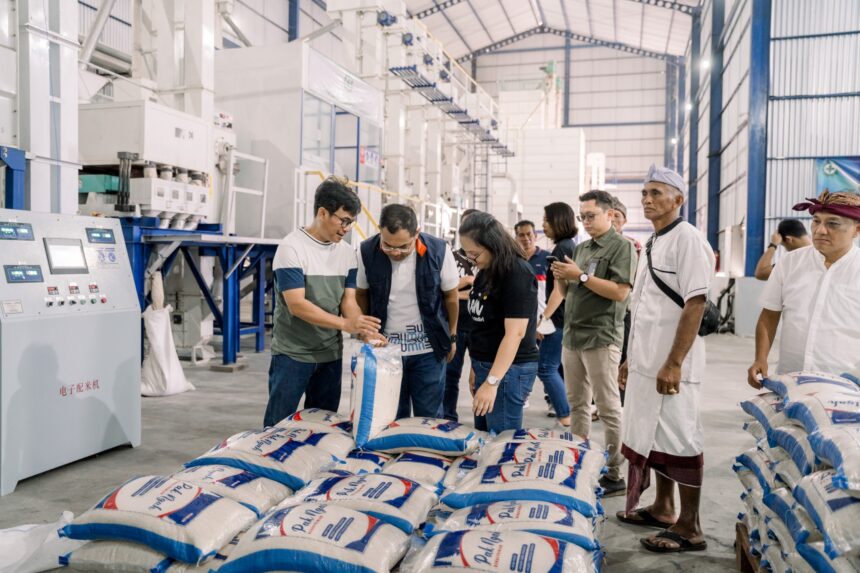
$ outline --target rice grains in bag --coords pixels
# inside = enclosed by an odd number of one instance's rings
[[[839,425],[821,429],[809,436],[809,442],[818,457],[828,463],[834,468],[833,485],[840,489],[846,490],[855,497],[860,497],[860,425]]]
[[[256,514],[245,506],[189,483],[167,476],[143,476],[131,480],[105,497],[91,509],[60,530],[62,536],[79,540],[104,540],[127,541],[143,544],[178,561],[197,564],[212,556],[236,535],[248,527],[256,518]]]
[[[401,567],[401,573],[455,573],[471,571],[494,572],[508,572],[587,573],[599,571],[602,558],[601,552],[589,551],[570,543],[521,531],[457,531],[434,536],[423,548],[415,550],[408,555]]]
[[[572,543],[588,550],[599,550],[599,545],[594,538],[594,520],[564,506],[542,502],[517,501],[475,505],[455,511],[436,524],[431,524],[425,527],[424,532],[427,536],[462,530],[498,531],[515,530],[526,531]]]
[[[794,498],[804,507],[817,528],[823,534],[827,555],[832,559],[846,555],[856,556],[860,554],[860,498],[853,497],[833,485],[834,471],[826,470],[804,477],[794,491]]]
[[[389,572],[407,551],[409,537],[400,530],[374,517],[340,505],[323,503],[300,503],[279,508],[265,517],[244,536],[225,564],[219,569],[219,573],[261,573],[271,571],[356,573]]]
[[[292,494],[292,490],[277,482],[248,471],[227,466],[217,465],[209,465],[187,468],[174,474],[174,478],[196,485],[217,494],[242,504],[251,509],[260,516]]]
[[[290,489],[297,490],[301,488],[320,471],[334,465],[335,461],[331,454],[315,446],[302,442],[292,440],[287,433],[277,428],[271,428],[264,430],[247,431],[230,437],[199,457],[185,464],[185,468],[207,465],[222,465],[247,470],[285,485]]]
[[[365,343],[351,361],[352,382],[350,416],[353,426],[353,433],[357,448],[364,448],[368,441],[374,438],[394,421],[397,416],[403,372],[402,355],[399,345],[392,345],[380,347]]]
[[[398,420],[392,423],[384,430],[365,444],[364,449],[387,453],[401,453],[407,451],[424,451],[454,457],[473,454],[484,443],[485,433],[459,423],[443,419],[414,417]]]
[[[382,473],[355,476],[331,477],[312,481],[305,489],[297,493],[294,500],[288,500],[289,504],[296,500],[311,503],[322,503],[337,504],[368,514],[394,526],[409,534],[425,520],[430,509],[436,501],[436,495],[417,483],[407,479]]]
[[[448,490],[440,500],[450,507],[458,509],[478,504],[509,501],[539,501],[558,504],[574,509],[587,517],[593,517],[602,514],[602,508],[598,502],[594,484],[590,476],[582,476],[576,469],[558,464],[506,464],[480,467],[463,478],[455,490]]]
[[[407,478],[420,484],[430,489],[436,493],[441,493],[444,479],[452,463],[450,459],[442,455],[420,452],[405,452],[387,464],[383,470],[387,474]]]

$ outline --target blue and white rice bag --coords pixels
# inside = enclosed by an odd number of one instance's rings
[[[401,566],[401,573],[455,573],[477,571],[492,573],[503,572],[589,573],[600,571],[603,555],[598,551],[589,551],[571,543],[522,531],[457,531],[433,536],[423,548],[412,550]]]
[[[784,398],[775,392],[764,392],[740,403],[741,408],[748,414],[754,418],[763,427],[766,436],[771,429],[787,424],[788,420],[783,411],[785,404]]]
[[[790,534],[795,545],[810,542],[823,540],[820,533],[804,508],[798,504],[791,493],[785,489],[778,489],[763,497],[763,504],[780,518]]]
[[[403,372],[402,355],[399,345],[377,346],[365,343],[351,359],[352,386],[351,391],[350,418],[353,425],[353,434],[357,448],[365,448],[367,443],[395,421],[399,404]]]
[[[860,425],[837,425],[827,428],[823,428],[809,436],[809,441],[817,456],[828,463],[834,468],[833,485],[840,489],[846,490],[855,497],[860,497]]]
[[[474,470],[478,467],[478,460],[475,453],[471,456],[464,456],[454,459],[443,481],[443,487],[446,489],[455,487],[468,473]]]
[[[293,494],[293,491],[282,484],[249,471],[221,465],[207,465],[188,468],[174,474],[175,478],[198,486],[217,494],[242,504],[251,509],[260,516]]]
[[[173,559],[144,545],[120,541],[90,541],[74,551],[60,557],[59,564],[71,570],[86,573],[207,573],[217,570],[229,556],[238,543],[240,537],[235,537],[231,542],[221,549],[211,558],[196,566],[186,564]]]
[[[321,470],[328,469],[336,464],[335,458],[329,453],[322,449],[302,441],[296,441],[291,438],[292,433],[276,428],[270,428],[265,430],[257,430],[240,433],[230,437],[199,457],[186,463],[184,467],[194,467],[206,465],[222,465],[246,470],[278,482],[294,490],[300,489]]]
[[[536,464],[555,463],[577,469],[581,475],[591,475],[596,487],[600,475],[605,471],[606,456],[605,452],[583,448],[577,448],[572,442],[559,440],[545,440],[541,441],[519,441],[503,442],[495,441],[488,444],[481,450],[478,464],[482,466],[512,463],[532,463]]]
[[[829,556],[825,548],[825,544],[820,542],[803,544],[797,546],[797,551],[807,563],[814,573],[860,573],[860,558],[855,556],[847,557],[839,557],[833,558]],[[794,569],[802,573],[806,573],[802,568],[801,564]]]
[[[332,411],[315,408],[306,408],[290,415],[276,425],[277,426],[286,425],[290,422],[321,425],[327,428],[336,429],[346,433],[351,433],[352,429],[352,425],[348,416],[342,415]]]
[[[408,548],[408,536],[400,530],[374,517],[340,505],[323,503],[300,503],[282,507],[270,513],[244,536],[227,561],[218,571],[222,573],[261,573],[270,571],[360,573],[389,572],[400,560]]]
[[[443,490],[443,482],[448,471],[452,464],[452,460],[442,455],[419,451],[417,452],[404,452],[385,466],[384,473],[406,478],[416,482],[430,489],[438,495]]]
[[[339,460],[344,460],[351,451],[355,449],[355,442],[351,435],[337,428],[328,427],[313,423],[290,421],[276,427],[282,437],[293,441],[305,443],[317,447],[333,456]]]
[[[307,487],[286,503],[297,501],[312,503],[325,503],[341,505],[368,514],[394,526],[409,534],[423,522],[437,499],[436,495],[416,482],[398,476],[376,473],[357,476],[335,476],[312,481]]]
[[[572,543],[588,550],[598,550],[599,546],[594,536],[594,519],[585,517],[578,512],[560,505],[542,502],[522,501],[511,501],[477,505],[457,510],[436,524],[428,524],[423,531],[425,535],[430,536],[462,530],[498,531],[517,530],[526,531]]]
[[[850,392],[839,390],[825,390],[807,396],[803,396],[787,404],[785,411],[788,417],[797,421],[803,425],[807,432],[811,434],[818,430],[840,425],[853,425],[860,424],[860,392]]]
[[[746,468],[752,472],[758,480],[761,491],[765,494],[769,493],[776,485],[775,475],[771,467],[771,460],[759,447],[755,447],[736,457],[736,463]]]
[[[572,447],[579,449],[591,449],[601,451],[605,451],[603,446],[586,438],[576,435],[569,431],[557,428],[528,428],[502,431],[493,438],[492,443],[526,442],[539,441],[543,442],[550,441],[561,441],[570,443]]]
[[[802,475],[807,475],[822,468],[817,466],[816,458],[809,441],[807,431],[791,424],[772,429],[768,435],[768,440],[771,446],[779,446],[789,455]]]
[[[467,456],[477,451],[484,443],[487,434],[465,425],[444,419],[415,417],[397,420],[376,436],[365,444],[364,449],[388,453],[401,453],[407,451],[424,451],[451,457]]]
[[[841,376],[826,373],[802,371],[772,376],[763,380],[762,385],[767,389],[779,395],[788,403],[804,396],[821,392],[838,391],[860,393],[860,388],[853,382]]]
[[[834,471],[826,470],[804,477],[794,491],[794,498],[804,507],[817,528],[823,535],[826,553],[832,559],[843,556],[860,556],[860,498],[851,496],[843,490],[836,488],[833,484]]]
[[[126,541],[142,544],[173,559],[187,563],[197,564],[213,556],[232,539],[257,519],[256,513],[245,506],[192,484],[168,476],[145,476],[132,479],[105,497],[91,509],[58,531],[61,536],[79,540],[103,540]]]
[[[578,511],[587,517],[594,517],[602,514],[603,510],[598,501],[595,487],[592,476],[582,474],[577,470],[564,465],[548,463],[536,464],[506,464],[480,467],[465,476],[454,490],[447,490],[440,501],[455,510],[478,504],[509,501],[536,501],[559,504]]]

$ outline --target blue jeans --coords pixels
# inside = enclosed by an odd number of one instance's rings
[[[475,427],[480,430],[498,433],[505,430],[522,428],[523,405],[531,390],[538,371],[538,361],[520,364],[515,364],[511,366],[504,377],[500,382],[492,412],[484,416],[475,416]],[[490,362],[472,361],[472,367],[475,373],[475,385],[476,391],[486,379],[492,366]]]
[[[464,360],[469,340],[469,331],[458,330],[457,335],[458,338],[456,352],[452,361],[447,364],[443,403],[443,408],[442,417],[448,420],[454,421],[458,421],[457,405],[459,394],[459,384],[462,374],[464,364]]]
[[[273,354],[269,372],[269,398],[264,419],[264,427],[271,427],[296,411],[303,394],[305,395],[305,408],[317,408],[338,412],[341,394],[342,360],[338,360],[326,363],[308,363],[300,362],[281,354]]]
[[[403,370],[400,399],[397,418],[418,417],[437,417],[441,414],[444,389],[444,379],[446,362],[446,358],[438,359],[433,352],[423,354],[403,357]]]
[[[539,366],[537,375],[543,383],[546,392],[554,408],[558,418],[564,418],[570,415],[570,408],[567,398],[567,393],[564,380],[560,373],[563,334],[562,330],[556,330],[553,334],[545,336],[540,343],[540,349]]]

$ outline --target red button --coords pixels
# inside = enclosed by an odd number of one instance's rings
[[[101,297],[101,303],[104,304],[107,302],[107,297]]]

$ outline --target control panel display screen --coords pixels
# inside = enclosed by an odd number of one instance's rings
[[[19,240],[34,241],[34,236],[32,227],[29,223],[2,222],[0,225],[0,240]]]
[[[39,283],[43,282],[43,275],[40,265],[3,265],[7,283],[11,284],[20,283]]]
[[[88,268],[81,240],[79,239],[53,239],[45,238],[44,242],[51,274],[88,274]]]
[[[113,230],[109,229],[87,228],[86,230],[89,243],[110,244],[115,244],[115,238]]]

